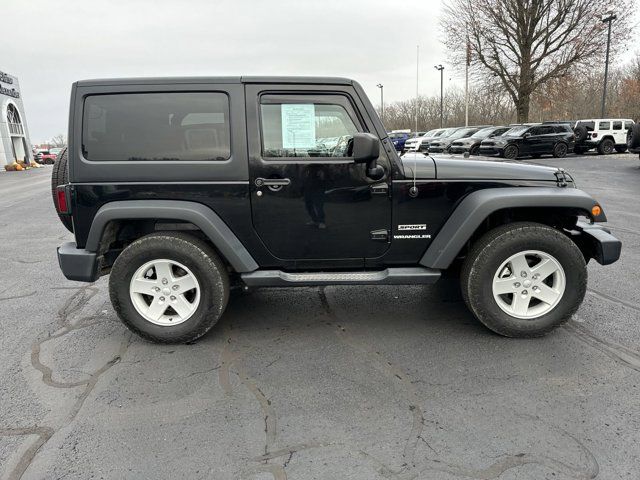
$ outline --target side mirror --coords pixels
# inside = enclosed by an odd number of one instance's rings
[[[530,136],[531,138],[531,133],[528,132],[523,135],[523,139],[527,140]]]
[[[352,154],[355,163],[358,164],[362,163],[366,164],[366,173],[368,177],[374,180],[380,180],[384,175],[384,167],[377,165],[377,160],[379,156],[380,142],[377,136],[369,133],[356,133],[353,135]]]
[[[376,160],[379,156],[379,140],[377,136],[369,133],[355,133],[353,136],[353,140],[352,155],[355,163],[369,163]]]

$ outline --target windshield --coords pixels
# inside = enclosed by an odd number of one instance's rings
[[[490,128],[484,128],[480,130],[473,134],[470,138],[485,138],[492,134],[493,132],[499,130],[493,127],[488,127]]]
[[[420,136],[427,137],[431,137],[437,134],[438,130],[436,129],[434,129],[427,132]]]
[[[505,136],[519,136],[525,133],[530,127],[528,126],[518,126],[512,128],[503,134]]]
[[[450,134],[448,138],[454,139],[467,137],[471,133],[475,132],[477,130],[473,128],[464,128],[459,130],[458,130],[451,134]]]
[[[446,138],[450,137],[460,129],[454,128],[451,128],[442,130],[441,135],[435,135],[433,136],[438,136],[441,138]]]

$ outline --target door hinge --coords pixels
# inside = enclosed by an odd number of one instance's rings
[[[371,240],[376,241],[383,241],[388,242],[389,238],[389,231],[385,229],[380,229],[378,230],[374,230],[370,232],[371,236]]]

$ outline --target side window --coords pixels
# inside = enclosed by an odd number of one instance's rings
[[[528,133],[531,135],[538,135],[542,134],[542,128],[540,127],[533,127],[524,133]]]
[[[598,129],[601,130],[610,130],[611,128],[611,122],[607,121],[601,121],[600,123],[599,121],[599,125]]]
[[[613,130],[622,130],[622,121],[613,121]]]
[[[631,121],[627,121],[626,120],[625,125],[624,129],[629,131],[630,127],[631,129],[634,123]]]
[[[84,102],[82,141],[83,154],[86,159],[93,161],[222,161],[230,158],[229,100],[226,94],[217,92],[168,92],[159,93],[108,94],[88,96]]]
[[[304,100],[279,101],[275,98],[266,95],[261,98],[261,120],[263,157],[346,157],[349,141],[359,130],[345,106],[339,103],[329,103],[315,97]]]
[[[551,126],[540,126],[542,127],[538,127],[538,133],[535,134],[539,135],[546,135],[554,133],[554,128]]]

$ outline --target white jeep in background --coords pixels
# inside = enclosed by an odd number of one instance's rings
[[[574,130],[576,137],[576,142],[574,150],[575,154],[580,154],[594,148],[601,154],[611,154],[614,150],[621,154],[627,150],[627,132],[634,126],[634,121],[630,119],[617,119],[587,119],[577,121]]]

